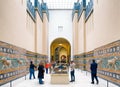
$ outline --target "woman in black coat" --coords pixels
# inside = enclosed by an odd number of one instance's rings
[[[42,84],[43,84],[42,78],[43,80],[44,76],[44,66],[42,62],[40,62],[38,69],[38,73],[39,83]]]

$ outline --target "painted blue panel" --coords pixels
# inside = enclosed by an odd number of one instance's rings
[[[48,19],[49,21],[49,14],[48,7],[46,3],[42,3],[41,5],[42,7],[42,11],[45,12],[46,12]]]
[[[42,7],[40,2],[37,2],[37,6],[39,13],[42,19],[43,16],[42,11]]]
[[[85,9],[86,5],[86,0],[82,0],[83,6]]]
[[[27,8],[30,13],[30,14],[35,20],[35,11],[34,6],[33,6],[31,1],[29,0],[27,0]]]
[[[78,12],[78,19],[82,13],[82,12],[86,7],[86,0],[82,0],[81,2],[74,3],[74,7],[72,13],[72,17],[73,19],[76,9]]]
[[[86,20],[88,18],[93,9],[93,0],[90,0],[88,3],[87,7],[86,5],[86,10],[85,14]]]
[[[38,0],[35,0],[34,3],[34,4],[36,8],[38,4]]]
[[[75,12],[79,10],[80,8],[80,3],[79,2],[75,2],[74,5],[72,12],[72,19],[73,19]]]

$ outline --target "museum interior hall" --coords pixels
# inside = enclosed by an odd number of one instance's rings
[[[120,87],[120,0],[0,0],[0,87]]]

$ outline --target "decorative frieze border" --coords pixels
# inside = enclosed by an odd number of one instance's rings
[[[86,62],[85,57],[85,53],[81,53],[83,54],[78,54],[74,55],[74,61],[76,64],[76,68],[78,68],[84,70],[85,70],[85,65],[86,67],[85,62]]]
[[[10,44],[0,41],[0,86],[14,80],[24,76],[27,74],[28,74],[29,70],[29,62],[32,60],[37,66],[39,63],[39,61],[46,61],[48,60],[48,56],[43,54],[36,53],[29,51],[26,50],[22,48],[15,46],[11,44]]]
[[[95,49],[94,52],[94,56],[97,57],[103,57],[116,56],[120,56],[120,40],[113,42],[107,45],[105,45]]]
[[[120,72],[119,74],[114,72],[107,71],[101,70],[103,71],[98,70],[98,74],[100,74],[106,76],[111,77],[115,79],[120,80]]]
[[[4,84],[10,81],[17,79],[17,78],[25,76],[28,72],[26,69],[26,67],[21,67],[21,68],[14,70],[11,71],[11,73],[8,69],[7,72],[1,73],[0,74],[0,85]]]
[[[84,70],[90,71],[90,65],[92,61],[92,59],[95,59],[98,64],[98,76],[106,80],[116,84],[119,85],[120,85],[120,40],[113,42],[108,44],[95,49],[92,51],[80,54],[78,54],[74,56],[74,61],[76,62],[77,60],[77,64],[82,66],[79,67],[83,67],[85,68]],[[83,54],[84,54],[86,55],[82,58],[78,56]],[[80,65],[83,64],[84,64],[84,66]]]
[[[120,74],[112,73],[113,72],[102,71],[98,71],[98,75],[99,77],[104,79],[117,85],[120,86]]]

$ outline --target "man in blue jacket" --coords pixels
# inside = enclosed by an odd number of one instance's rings
[[[35,76],[34,72],[36,71],[33,69],[37,67],[33,64],[33,62],[31,60],[29,70],[30,74],[29,78],[30,80],[33,74],[33,76],[35,80]]]
[[[91,73],[91,77],[92,81],[91,84],[94,84],[94,78],[95,78],[98,85],[99,82],[97,76],[97,68],[98,64],[96,63],[94,59],[93,59],[90,67]]]

